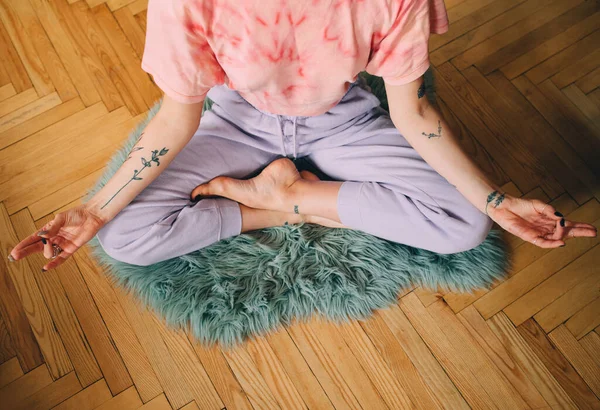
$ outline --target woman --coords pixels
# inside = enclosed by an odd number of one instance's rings
[[[485,240],[493,221],[519,237],[545,249],[564,246],[566,237],[596,236],[593,225],[568,221],[551,206],[540,201],[513,198],[491,182],[461,149],[446,122],[424,97],[423,75],[429,66],[427,45],[429,34],[447,31],[447,14],[442,0],[242,0],[149,0],[146,45],[142,66],[165,93],[164,102],[125,162],[105,186],[88,203],[61,213],[41,230],[18,244],[10,254],[14,261],[41,250],[50,260],[42,270],[54,269],[96,234],[108,255],[131,264],[146,265],[185,254],[241,232],[290,223],[306,222],[357,229],[386,239],[442,253],[460,252],[473,248]],[[359,72],[364,70],[384,78],[390,110],[389,115],[379,108],[377,99],[355,81]],[[299,173],[290,159],[304,157],[335,181],[321,181],[312,173]],[[207,93],[215,103],[200,124],[201,108]]]

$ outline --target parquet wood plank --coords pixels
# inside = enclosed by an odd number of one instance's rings
[[[10,359],[16,357],[16,352],[13,346],[13,344],[5,322],[0,313],[0,364],[4,363]]]
[[[522,76],[513,80],[513,83],[538,111],[554,128],[563,138],[579,155],[585,162],[588,167],[597,175],[600,173],[600,164],[596,161],[595,154],[600,148],[600,143],[594,134],[592,128],[586,124],[584,117],[575,107],[567,107],[566,104],[571,104],[569,100],[556,88],[552,82],[548,80],[537,87],[530,82],[526,77]]]
[[[300,393],[288,375],[282,363],[269,344],[264,338],[249,339],[244,346],[245,350],[250,357],[263,378],[267,386],[282,409],[308,409]]]
[[[134,2],[136,0],[107,0],[106,3],[110,10],[114,12]]]
[[[595,246],[580,257],[576,259],[565,267],[554,274],[527,293],[503,309],[505,314],[509,317],[514,324],[518,326],[569,291],[572,288],[597,272],[597,266],[600,266],[600,246]]]
[[[34,88],[29,89],[6,99],[0,103],[0,118],[5,116],[35,101],[39,98]]]
[[[7,34],[11,41],[26,72],[30,79],[33,86],[40,97],[52,93],[55,89],[51,79],[42,63],[32,42],[32,39],[27,29],[23,24],[16,13],[15,6],[23,3],[19,2],[9,2],[3,1],[0,5],[0,17]],[[16,88],[19,92],[22,88],[13,82]],[[18,64],[15,68],[19,69]]]
[[[66,26],[61,15],[55,12],[48,0],[30,0],[37,14],[40,21],[69,74],[78,92],[80,97],[86,106],[93,105],[101,100],[100,96],[94,85],[92,80],[85,70],[82,56],[78,49],[73,44],[71,38],[67,33]]]
[[[223,354],[226,359],[229,366],[235,375],[247,396],[254,409],[259,410],[279,409],[283,410],[274,395],[267,385],[263,377],[258,370],[250,355],[242,347],[239,347],[223,351]]]
[[[135,0],[135,1],[128,5],[127,7],[132,14],[135,15],[143,11],[147,10],[149,0]]]
[[[140,306],[138,301],[133,299],[130,295],[125,295],[122,290],[116,289],[115,294],[139,340],[142,347],[169,401],[175,408],[179,408],[191,401],[193,398],[188,385],[168,350],[151,316],[153,314]]]
[[[114,59],[114,53],[110,50],[111,46],[94,22],[85,19],[79,14],[75,14],[75,7],[71,7],[63,0],[53,0],[50,4],[56,15],[59,15],[71,42],[81,56],[82,63],[87,75],[92,80],[96,90],[109,112],[125,105],[118,88],[123,83],[119,80],[118,73],[121,69]]]
[[[12,83],[8,83],[0,87],[0,102],[15,95],[16,95],[16,91]]]
[[[7,259],[8,253],[12,248],[9,243],[6,243],[4,238],[0,236],[1,255],[3,260],[0,264],[0,294],[2,294],[2,298],[0,298],[0,311],[5,325],[9,335],[17,357],[24,372],[28,372],[42,364],[44,360],[32,328],[29,323],[24,307],[21,303],[16,287],[9,273],[7,265]]]
[[[515,328],[508,318],[501,311],[486,321],[489,326],[510,354],[514,362],[518,364],[546,401],[551,408],[569,408],[573,409],[577,408],[569,396],[557,381],[532,349]]]
[[[46,305],[32,271],[27,261],[19,261],[7,265],[10,276],[19,296],[20,302],[26,314],[41,351],[54,379],[60,378],[74,369]],[[19,241],[12,225],[4,204],[0,204],[0,238],[3,260],[7,259],[8,253]],[[3,317],[8,317],[3,313]]]
[[[483,349],[493,363],[498,368],[511,384],[529,407],[533,409],[542,408],[548,405],[547,403],[521,368],[512,358],[509,352],[490,328],[486,322],[473,306],[469,306],[460,312],[457,317],[470,334]]]
[[[452,7],[447,6],[447,10],[449,21],[453,22],[458,21],[466,17],[472,13],[488,5],[494,1],[492,0],[462,0],[460,3]]]
[[[596,50],[597,45],[600,40],[600,31],[595,25],[596,30],[568,47],[537,65],[524,74],[533,84],[538,84],[549,78],[573,62],[582,58]]]
[[[522,36],[516,40],[510,42],[491,54],[483,58],[478,59],[476,66],[482,73],[486,75],[506,64],[506,62],[516,58],[530,51],[553,37],[585,19],[587,17],[596,12],[600,11],[600,5],[596,2],[583,1],[564,13],[558,12],[555,17],[548,21],[544,24],[536,28],[537,24],[533,25],[528,21],[524,20],[518,24],[523,24],[521,35]],[[507,32],[502,37],[507,38],[516,36]],[[512,33],[516,26],[512,26],[509,31]]]
[[[253,408],[246,394],[231,368],[229,366],[219,347],[215,346],[208,347],[202,345],[189,334],[188,339],[192,345],[203,366],[210,378],[221,399],[227,408],[240,409],[251,409]]]
[[[376,347],[416,408],[434,409],[438,408],[455,409],[465,409],[469,407],[452,382],[409,322],[404,314],[396,304],[386,309],[377,312],[369,319],[360,323],[362,327]]]
[[[187,406],[182,407],[182,410],[200,410],[196,403],[195,402],[191,402],[186,405]]]
[[[594,128],[595,133],[600,139],[600,108],[593,103],[575,84],[572,84],[562,90],[563,94],[589,119]]]
[[[61,403],[57,406],[52,409],[54,410],[91,410],[96,408],[112,398],[111,393],[104,379],[102,379],[79,392]]]
[[[600,335],[598,334],[596,328],[596,331],[591,331],[585,336],[579,340],[580,345],[583,347],[590,356],[596,363],[596,364],[600,366],[600,355],[597,354],[600,350]]]
[[[51,194],[42,197],[39,201],[35,202],[28,207],[34,220],[36,220],[51,213],[56,211],[62,207],[80,198],[86,194],[88,190],[92,188],[104,171],[103,169],[99,169],[88,175],[84,176],[73,183]]]
[[[575,173],[565,165],[557,155],[545,144],[539,144],[539,138],[536,130],[530,127],[528,121],[510,99],[504,97],[504,91],[494,88],[486,78],[474,67],[470,67],[462,72],[465,77],[488,103],[491,108],[510,131],[514,138],[519,140],[522,144],[519,148],[524,151],[529,165],[541,177],[538,184],[552,199],[557,197],[565,191],[565,187],[572,188],[568,191],[579,192],[585,189]],[[562,169],[560,177],[556,177],[549,171],[553,169]],[[589,193],[586,199],[590,199],[591,195]],[[561,178],[558,182],[556,178]]]
[[[467,402],[471,407],[484,409],[496,407],[488,392],[481,383],[482,381],[472,373],[472,370],[466,360],[465,351],[452,344],[447,335],[439,326],[439,322],[432,317],[427,309],[421,304],[416,295],[410,293],[400,300],[400,307],[418,333],[449,376]]]
[[[55,107],[49,110],[0,134],[0,151],[6,147],[62,120],[86,108],[78,97]]]
[[[554,344],[563,354],[569,361],[596,395],[600,397],[600,366],[590,357],[564,325],[561,325],[547,335]]]
[[[106,34],[126,69],[132,79],[135,88],[139,93],[148,108],[152,107],[162,96],[162,92],[158,88],[151,80],[148,74],[143,71],[141,67],[141,61],[137,56],[131,45],[119,27],[118,23],[105,5],[93,10],[94,17],[98,19],[99,24]]]
[[[462,147],[469,156],[493,182],[501,186],[510,181],[510,179],[490,154],[473,135],[465,125],[443,100],[438,99],[437,104],[442,114],[448,125],[453,131],[456,138]]]
[[[274,353],[282,364],[287,374],[302,397],[303,401],[309,409],[324,409],[333,410],[334,408],[327,395],[299,350],[285,329],[281,329],[277,331],[267,335],[265,337]]]
[[[551,0],[526,0],[511,8],[486,23],[481,25],[434,51],[430,55],[430,60],[433,65],[438,66],[454,58],[467,50],[471,49],[491,37],[512,26],[526,17],[535,13],[548,4]]]
[[[27,121],[34,117],[47,111],[61,104],[62,102],[57,93],[53,93],[36,100],[0,118],[0,135],[14,127]]]
[[[145,34],[147,30],[146,24],[147,20],[147,10],[143,10],[138,13],[134,15],[136,20],[138,24],[142,29]]]
[[[348,346],[362,367],[389,408],[410,408],[415,406],[404,388],[395,377],[386,362],[377,350],[375,346],[357,321],[347,323],[343,323],[335,326],[339,331]]]
[[[580,409],[591,409],[596,408],[599,403],[598,400],[582,378],[558,349],[554,346],[545,333],[532,318],[517,327],[520,336],[535,356],[545,367],[552,375],[576,405]]]
[[[444,333],[451,344],[455,346],[460,346],[461,354],[464,358],[465,363],[487,393],[492,401],[497,407],[520,408],[528,408],[527,404],[507,378],[488,356],[485,348],[478,343],[474,335],[470,334],[466,328],[443,300],[439,300],[426,309]]]
[[[16,14],[22,23],[23,28],[29,37],[39,59],[48,75],[49,79],[56,91],[62,101],[67,101],[77,97],[78,93],[69,76],[61,60],[55,50],[29,1],[12,1],[12,5]],[[41,96],[43,94],[38,91]]]
[[[71,372],[52,383],[34,394],[31,395],[14,407],[15,410],[44,410],[52,408],[78,392],[81,391],[82,387],[75,373]]]
[[[120,393],[96,408],[96,410],[132,410],[140,408],[143,404],[138,393],[133,386]]]
[[[476,301],[474,305],[484,318],[489,318],[510,304],[593,247],[598,242],[598,238],[577,238],[569,242],[568,246],[553,249],[540,258],[537,262],[530,265],[523,269],[517,274],[508,279]],[[600,212],[600,205],[596,200],[591,200],[566,217],[571,220],[584,221],[595,224],[600,226],[600,219],[596,219]]]
[[[24,375],[23,371],[19,363],[18,358],[14,357],[13,358],[4,362],[0,366],[0,389],[7,385],[11,383],[20,377]]]
[[[587,94],[600,87],[600,67],[598,67],[581,78],[575,83],[578,88],[583,92]],[[599,105],[596,103],[597,107]]]
[[[2,74],[1,78],[4,84],[8,78],[14,87],[17,93],[19,93],[33,87],[33,85],[21,60],[12,42],[4,24],[0,18],[0,55],[3,56],[3,63],[0,70]]]
[[[539,185],[540,175],[527,164],[531,159],[522,143],[514,138],[508,137],[513,134],[492,109],[486,101],[451,64],[447,63],[433,70],[436,77],[436,85],[439,97],[451,107],[453,112],[459,117],[488,152],[493,152],[495,159],[521,191],[527,192]]]
[[[28,263],[35,278],[58,333],[76,373],[85,388],[103,377],[91,349],[60,280],[60,272],[56,271],[48,272],[41,272],[41,269],[48,261],[40,252],[30,256],[22,262]],[[11,216],[11,221],[19,241],[38,231],[27,209],[25,209]],[[51,219],[47,219],[40,222],[40,227]]]
[[[4,149],[0,150],[0,165],[2,172],[0,175],[0,183],[7,181],[29,167],[39,165],[39,161],[35,161],[36,158],[43,158],[49,146],[58,146],[63,145],[68,138],[80,137],[81,133],[88,127],[90,123],[101,122],[97,120],[109,114],[104,105],[100,103],[77,112],[62,119],[53,124],[38,131]],[[21,157],[26,161],[33,161],[28,164],[22,164]],[[4,195],[0,195],[1,199],[6,199],[6,191],[2,191]],[[40,127],[49,120],[41,122],[43,123],[35,129]],[[81,104],[79,106],[75,108],[81,108]]]
[[[172,410],[172,408],[164,394],[162,394],[143,405],[139,410]],[[193,408],[188,406],[191,404],[195,405],[197,410],[199,408],[195,404],[195,402],[192,402],[182,408],[180,409]]]
[[[40,165],[36,170],[29,169],[6,183],[0,184],[0,186],[7,189],[9,196],[5,201],[9,212],[14,212],[37,201],[42,196],[53,192],[40,183],[42,179],[54,190],[58,190],[73,183],[79,176],[91,173],[103,167],[114,153],[116,149],[121,147],[124,140],[133,127],[141,121],[142,117],[134,117],[124,121],[116,120],[101,124],[98,128],[89,130],[86,134],[94,144],[77,140],[74,145],[70,147],[69,153],[81,160],[68,162],[62,168],[52,167],[52,160],[57,161],[66,154],[63,147],[45,155],[49,162]],[[110,114],[117,113],[117,109]],[[20,187],[17,182],[21,183]]]
[[[118,22],[121,29],[126,36],[131,45],[135,51],[138,59],[141,61],[144,52],[145,40],[145,34],[137,23],[134,16],[129,7],[117,10],[114,14],[114,16]]]
[[[31,395],[41,390],[47,386],[52,384],[53,381],[46,365],[41,365],[30,371],[19,378],[0,389],[0,403],[8,409],[13,409],[17,404]]]
[[[199,359],[195,353],[185,334],[182,330],[171,329],[159,318],[152,316],[153,321],[161,336],[173,360],[179,369],[195,401],[204,409],[221,410],[224,406]]]
[[[543,134],[545,142],[544,146],[548,146],[552,151],[566,165],[560,169],[567,167],[574,174],[577,180],[565,180],[564,172],[556,173],[559,180],[575,200],[581,204],[586,202],[593,196],[600,201],[600,183],[593,169],[588,167],[584,160],[579,155],[555,130],[516,87],[500,73],[496,71],[487,77],[497,91],[506,97],[507,102],[515,107],[514,111],[523,115],[512,117],[521,124],[528,126],[535,135]]]
[[[119,393],[132,385],[132,380],[110,336],[105,324],[100,315],[90,293],[74,260],[69,258],[55,271],[79,321],[82,329],[102,373],[113,395]],[[35,228],[40,229],[48,222],[53,219],[56,215],[50,215],[35,222]],[[89,384],[84,383],[85,388]]]
[[[592,71],[600,65],[600,50],[597,50],[574,62],[557,73],[550,78],[553,83],[560,89],[564,88],[573,83]]]
[[[163,390],[147,358],[141,345],[125,315],[111,286],[103,270],[99,268],[90,256],[90,249],[86,246],[76,252],[73,257],[94,299],[96,305],[111,335],[112,339],[124,362],[139,394],[144,403],[159,395]]]
[[[576,339],[580,339],[593,330],[595,327],[600,326],[600,298],[596,298],[580,310],[565,322],[566,327],[573,335]]]
[[[547,333],[565,321],[578,311],[597,298],[600,293],[600,275],[591,275],[581,281],[535,315],[534,318]],[[598,255],[600,252],[600,246],[596,246],[593,256],[589,257],[597,261]]]
[[[545,60],[560,52],[588,35],[597,29],[600,22],[600,12],[596,12],[585,19],[553,37],[530,51],[510,61],[506,61],[500,70],[507,78],[511,80],[531,69]]]

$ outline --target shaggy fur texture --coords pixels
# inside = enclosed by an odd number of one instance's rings
[[[190,328],[199,341],[210,344],[217,342],[225,346],[232,346],[250,336],[264,334],[295,319],[304,319],[316,313],[337,321],[365,318],[375,309],[384,308],[395,302],[399,291],[412,285],[469,292],[476,288],[489,286],[494,280],[502,278],[508,267],[508,259],[500,231],[492,230],[483,244],[467,252],[445,255],[386,241],[358,231],[303,225],[270,228],[225,240],[203,249],[146,267],[127,264],[114,260],[106,254],[95,237],[91,242],[95,257],[108,271],[117,283],[132,292],[166,319],[171,326]],[[88,198],[100,189],[123,163],[135,141],[157,110],[157,106],[150,111],[147,119],[131,134],[123,148],[111,159],[103,176],[88,194]],[[368,77],[367,81],[375,93],[383,100],[381,79]]]

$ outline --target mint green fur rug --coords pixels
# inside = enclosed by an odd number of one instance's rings
[[[483,244],[469,251],[446,255],[386,241],[358,231],[303,225],[277,227],[240,235],[194,252],[149,266],[136,266],[114,260],[106,254],[95,237],[91,242],[94,256],[108,271],[117,284],[130,291],[164,318],[172,326],[189,328],[199,341],[210,344],[217,342],[225,346],[232,346],[250,336],[264,334],[295,319],[305,319],[317,313],[336,321],[367,318],[375,309],[384,308],[395,302],[399,291],[413,285],[465,292],[488,286],[495,280],[503,277],[509,263],[500,231],[492,230]],[[157,111],[154,106],[146,120],[134,130],[124,145],[108,163],[105,173],[88,195],[88,199],[103,186],[121,165],[143,129]],[[373,92],[384,101],[384,91],[380,78],[366,77]]]

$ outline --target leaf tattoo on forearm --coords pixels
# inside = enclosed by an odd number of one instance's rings
[[[422,135],[427,136],[429,140],[430,139],[436,137],[441,137],[442,135],[442,130],[441,121],[438,120],[438,133],[436,134],[434,133],[430,133],[428,134],[424,132],[422,132]]]
[[[131,155],[131,154],[140,150],[144,149],[144,147],[140,147],[136,146],[141,140],[144,134],[144,132],[142,132],[135,142],[134,145],[128,154],[128,156],[126,160],[124,161],[126,161],[132,158]]]
[[[134,173],[131,179],[116,192],[100,209],[102,209],[105,207],[130,183],[135,180],[140,180],[144,179],[139,176],[146,168],[150,168],[153,162],[158,166],[160,166],[160,162],[159,157],[164,156],[169,150],[165,147],[159,151],[160,150],[155,150],[151,151],[151,156],[150,160],[146,160],[143,156],[141,160],[143,167],[138,170],[134,170]]]

